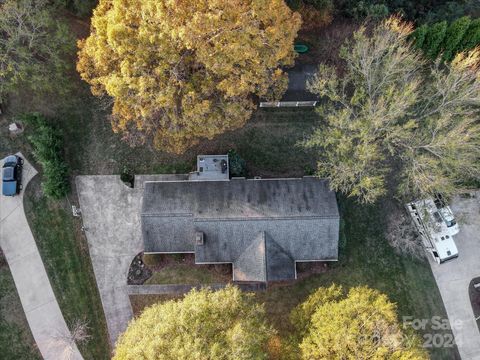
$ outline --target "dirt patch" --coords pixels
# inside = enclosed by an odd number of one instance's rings
[[[305,279],[308,277],[317,274],[322,274],[328,271],[329,267],[328,263],[326,262],[299,262],[296,264],[297,278],[299,280]]]
[[[148,267],[152,272],[152,276],[145,284],[192,284],[199,285],[217,283],[229,283],[232,279],[232,268],[231,264],[223,264],[199,265],[195,264],[195,258],[194,254],[148,254],[143,256],[143,260]]]
[[[313,64],[318,63],[321,58],[321,63],[326,63],[330,65],[340,66],[342,62],[339,57],[339,51],[346,39],[350,38],[353,32],[359,27],[358,23],[354,22],[350,19],[346,19],[341,17],[337,17],[329,25],[315,29],[311,29],[308,31],[300,31],[296,42],[300,43],[304,43],[308,45],[311,50],[305,54],[299,55],[296,60],[296,64]]]
[[[135,318],[139,316],[143,311],[146,308],[155,304],[165,302],[171,300],[179,299],[183,297],[183,295],[130,295],[129,297],[133,312]]]

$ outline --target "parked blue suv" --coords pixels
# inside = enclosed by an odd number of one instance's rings
[[[22,175],[22,169],[24,161],[21,157],[14,155],[10,155],[5,158],[2,170],[2,194],[5,196],[13,196],[18,195],[22,187],[21,183]]]

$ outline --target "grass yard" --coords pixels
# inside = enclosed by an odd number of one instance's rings
[[[176,264],[163,268],[162,270],[153,273],[152,277],[145,282],[146,285],[155,284],[183,284],[196,285],[203,284],[226,283],[231,280],[231,276],[223,276],[214,272],[214,270],[206,268],[206,266],[198,265],[194,267],[183,264]]]
[[[0,355],[1,358],[7,360],[32,360],[41,359],[40,353],[37,349],[28,324],[7,263],[3,255],[0,250]]]
[[[78,224],[74,223],[69,203],[65,200],[56,202],[46,199],[39,190],[41,178],[37,177],[29,184],[24,204],[30,225],[59,305],[68,325],[78,319],[85,319],[89,327],[90,340],[84,345],[78,347],[85,359],[110,359],[110,350],[107,340],[106,325],[96,284],[92,269],[86,241],[81,241],[82,236],[79,231]]]

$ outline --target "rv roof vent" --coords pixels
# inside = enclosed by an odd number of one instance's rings
[[[201,246],[204,245],[204,233],[202,232],[196,232],[195,237],[195,242],[197,246]]]

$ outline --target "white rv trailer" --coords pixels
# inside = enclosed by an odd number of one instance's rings
[[[459,231],[458,225],[449,206],[445,204],[441,198],[435,200],[431,199],[422,200],[406,204],[406,207],[420,235],[425,248],[433,257],[437,263],[442,263],[448,260],[458,257],[458,251],[453,238]]]

